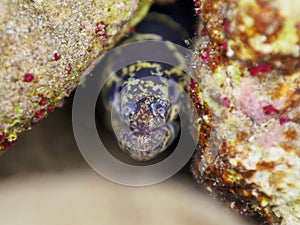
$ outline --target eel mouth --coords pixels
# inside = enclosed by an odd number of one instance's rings
[[[138,136],[150,136],[156,132],[158,132],[161,127],[157,127],[149,129],[150,128],[142,129],[130,127],[130,131],[131,135]]]
[[[167,126],[164,126],[157,128],[149,130],[150,129],[141,130],[137,129],[123,128],[117,132],[117,138],[119,142],[119,145],[122,150],[128,154],[135,160],[140,161],[144,161],[152,159],[156,157],[168,147],[167,144],[170,136],[170,132]]]

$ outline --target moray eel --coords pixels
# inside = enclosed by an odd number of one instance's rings
[[[155,13],[150,13],[142,23],[137,26],[135,31],[130,38],[124,41],[123,43],[142,40],[169,40],[168,47],[171,53],[179,64],[175,66],[157,62],[151,62],[139,61],[120,70],[113,74],[107,82],[103,98],[106,103],[105,106],[111,113],[111,124],[118,141],[120,149],[126,153],[132,158],[137,161],[146,161],[156,157],[170,146],[177,136],[180,130],[180,123],[178,117],[178,112],[180,109],[180,96],[181,92],[186,90],[189,81],[183,71],[185,59],[175,49],[173,43],[183,45],[187,34],[183,28],[166,15]]]

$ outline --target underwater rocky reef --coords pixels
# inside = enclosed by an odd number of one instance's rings
[[[273,1],[261,0],[194,0],[194,13],[198,18],[199,22],[192,46],[193,56],[192,70],[195,76],[189,85],[189,92],[196,109],[198,118],[190,122],[199,132],[197,136],[198,144],[191,165],[191,170],[196,181],[214,196],[242,215],[255,218],[262,224],[279,225],[291,225],[300,224],[300,118],[300,17],[300,0],[277,0]],[[3,152],[16,141],[19,135],[35,126],[59,105],[77,86],[82,78],[88,75],[97,62],[100,56],[115,46],[125,36],[130,34],[147,13],[153,2],[149,0],[90,0],[86,1],[24,0],[13,1],[5,0],[0,3],[0,66],[0,150]],[[162,5],[173,4],[174,1],[156,1]]]

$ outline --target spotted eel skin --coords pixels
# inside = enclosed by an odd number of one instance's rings
[[[156,157],[170,146],[178,134],[180,129],[180,123],[178,119],[178,112],[180,109],[180,95],[182,91],[185,91],[188,85],[188,81],[180,65],[184,65],[184,56],[177,54],[173,44],[169,42],[168,47],[178,62],[177,67],[158,62],[154,62],[138,61],[131,65],[126,66],[112,75],[106,84],[106,93],[104,98],[106,102],[106,107],[112,114],[111,120],[113,129],[118,140],[120,149],[126,153],[135,160],[140,161],[146,161]],[[154,13],[148,16],[147,19],[148,24],[154,24],[158,22],[159,27],[166,33],[166,29],[171,29],[173,40],[182,40],[185,34],[180,26],[167,16]],[[163,36],[152,32],[147,34],[147,29],[141,33],[135,33],[128,41],[132,41],[149,39],[154,40],[166,40]]]

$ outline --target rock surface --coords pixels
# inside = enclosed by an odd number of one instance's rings
[[[76,86],[82,77],[86,75],[93,66],[92,63],[102,54],[117,43],[122,36],[129,33],[131,27],[135,25],[147,12],[152,0],[123,0],[119,1],[103,0],[74,1],[70,0],[57,1],[53,0],[35,0],[31,1],[23,0],[13,1],[5,0],[0,3],[0,79],[0,151],[13,144],[19,134],[39,123],[51,111],[57,106],[64,97],[69,95]]]
[[[198,182],[205,184],[209,190],[228,202],[230,206],[243,214],[256,217],[270,224],[292,225],[300,223],[299,209],[300,178],[300,69],[298,65],[300,61],[300,19],[299,1],[233,1],[196,1],[195,5],[202,19],[199,29],[199,37],[196,44],[194,62],[196,81],[191,84],[191,92],[198,109],[199,116],[198,126],[200,131],[199,140],[199,147],[196,153],[192,167],[194,175]]]

